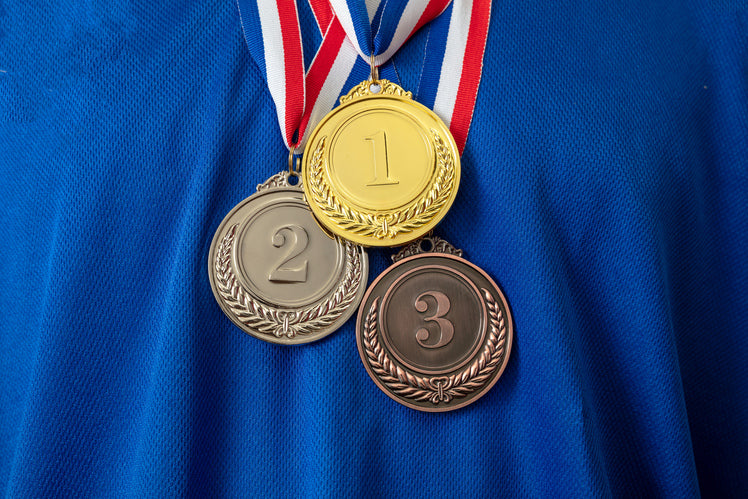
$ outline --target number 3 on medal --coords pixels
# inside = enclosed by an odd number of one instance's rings
[[[416,331],[416,340],[423,348],[438,348],[446,345],[450,342],[454,335],[454,323],[443,317],[449,312],[451,305],[449,298],[443,293],[436,291],[428,291],[419,295],[416,299],[414,305],[417,311],[425,313],[428,309],[428,305],[423,298],[425,296],[430,296],[436,300],[436,312],[423,320],[435,322],[439,325],[440,340],[432,346],[423,342],[429,338],[430,332],[425,328],[421,328]]]
[[[373,134],[363,139],[367,141],[371,141],[373,149],[374,179],[365,185],[370,186],[394,185],[400,182],[389,177],[389,162],[388,160],[386,134],[382,129]],[[385,180],[380,180],[380,173],[381,163],[384,163]]]

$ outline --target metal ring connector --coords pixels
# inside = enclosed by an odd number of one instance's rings
[[[294,165],[294,158],[296,151],[296,144],[289,149],[288,165],[289,175],[299,177],[301,169],[300,165],[301,161],[301,158],[296,158],[296,161]]]
[[[372,82],[377,82],[379,79],[379,75],[378,68],[375,64],[375,56],[373,52],[370,56],[370,58],[371,78]]]

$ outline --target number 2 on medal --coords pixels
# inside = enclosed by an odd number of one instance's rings
[[[390,178],[389,173],[389,167],[387,147],[387,139],[384,130],[380,130],[375,133],[367,137],[363,137],[365,141],[371,141],[373,149],[374,179],[365,185],[368,186],[378,186],[399,184],[398,180]],[[384,170],[384,180],[381,179],[382,169]]]
[[[415,301],[414,305],[417,311],[425,313],[428,309],[428,303],[422,298],[425,296],[430,296],[436,300],[436,312],[432,315],[423,319],[426,321],[436,322],[439,327],[439,331],[440,337],[437,343],[430,345],[423,342],[429,338],[430,334],[426,328],[421,328],[417,330],[415,336],[418,343],[425,348],[438,348],[446,345],[450,342],[454,335],[454,323],[443,317],[449,312],[451,305],[449,298],[443,293],[436,291],[426,291],[418,296]]]
[[[270,272],[268,279],[274,282],[306,282],[307,278],[307,272],[308,260],[304,260],[301,264],[294,267],[283,267],[293,259],[300,255],[306,248],[309,242],[308,235],[304,228],[298,225],[293,224],[283,226],[277,229],[272,236],[272,243],[274,247],[279,248],[288,246],[287,250]]]

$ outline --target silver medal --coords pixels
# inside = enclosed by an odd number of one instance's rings
[[[335,331],[354,313],[365,291],[368,273],[368,262],[365,250],[356,244],[328,234],[320,228],[306,203],[302,186],[288,184],[289,172],[281,172],[257,187],[258,192],[237,205],[222,221],[211,243],[208,266],[211,288],[222,310],[238,327],[257,338],[274,343],[299,344],[317,340]]]

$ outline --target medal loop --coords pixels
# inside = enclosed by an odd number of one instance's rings
[[[290,176],[299,177],[301,170],[300,164],[302,159],[297,157],[294,165],[294,158],[296,154],[296,145],[292,145],[289,150],[288,163],[288,170]]]
[[[372,82],[377,82],[379,79],[379,74],[378,67],[375,63],[375,54],[372,52],[370,56],[371,79]]]

